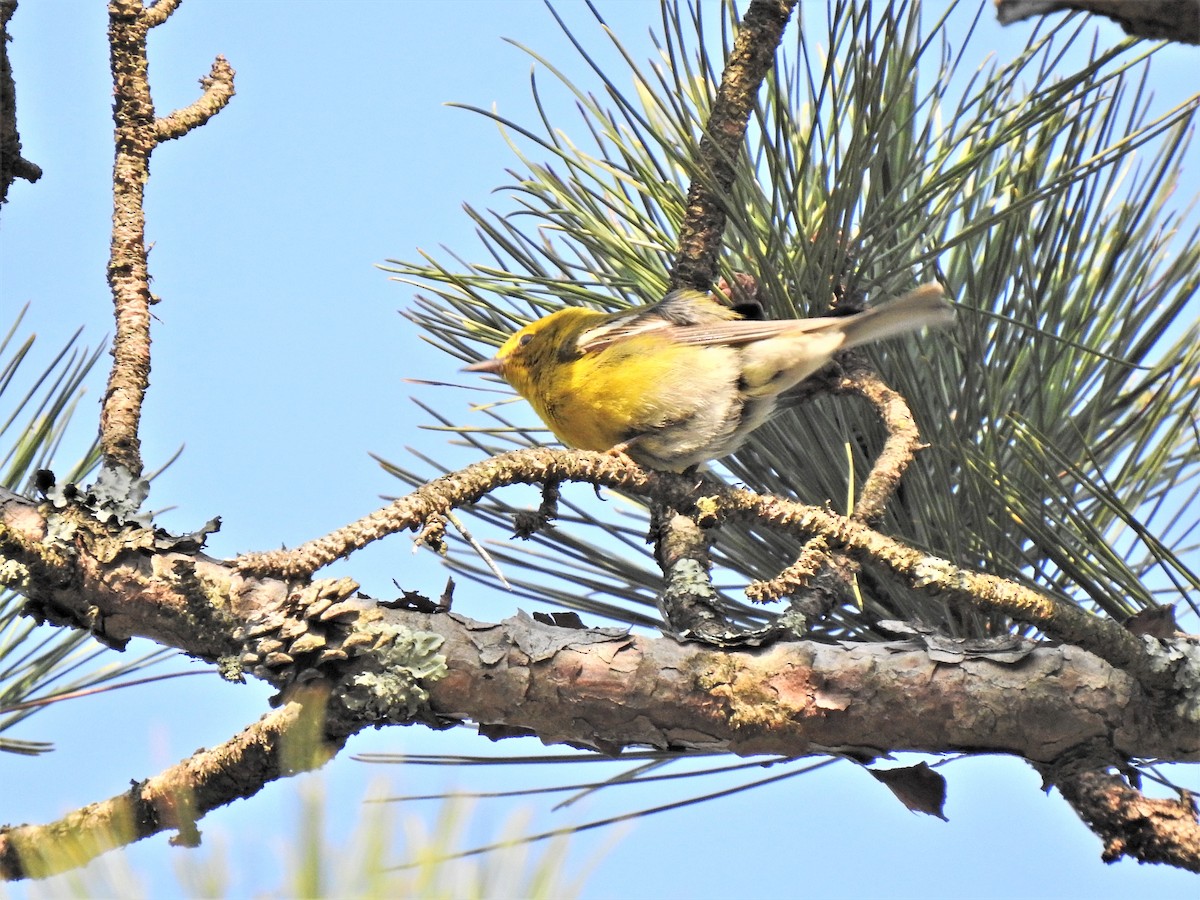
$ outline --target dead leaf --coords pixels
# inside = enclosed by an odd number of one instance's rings
[[[879,770],[868,770],[877,780],[886,785],[901,802],[910,810],[936,816],[944,821],[948,821],[943,812],[946,795],[946,783],[944,778],[928,766],[924,761],[914,766]]]
[[[578,613],[559,611],[546,613],[546,612],[535,611],[532,615],[534,620],[543,624],[572,629],[584,629],[585,627]]]

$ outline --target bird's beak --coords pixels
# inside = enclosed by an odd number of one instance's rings
[[[503,360],[494,357],[494,358],[485,359],[462,368],[460,371],[499,375],[503,375]]]

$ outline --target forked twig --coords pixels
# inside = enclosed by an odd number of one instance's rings
[[[872,525],[882,516],[904,473],[922,444],[916,422],[904,397],[889,387],[875,371],[857,360],[831,386],[832,392],[860,396],[874,408],[887,432],[887,438],[861,489],[851,517],[855,521]],[[767,602],[804,590],[825,564],[830,562],[828,540],[818,537],[807,542],[793,564],[771,579],[750,583],[746,589],[746,597],[755,602]],[[827,613],[827,609],[805,611],[809,618],[818,618]],[[854,564],[843,557],[834,561],[838,567],[849,566],[852,572]],[[825,603],[834,599],[822,591]]]
[[[150,306],[158,299],[150,292],[147,248],[145,242],[144,189],[148,181],[150,156],[158,144],[181,136],[204,123],[226,105],[234,94],[234,71],[222,56],[216,59],[209,75],[200,81],[205,91],[195,103],[164,118],[156,118],[148,79],[147,32],[166,21],[178,6],[179,0],[160,0],[145,8],[140,0],[112,0],[109,6],[110,62],[114,85],[115,158],[113,172],[113,224],[108,276],[114,304],[115,330],[112,349],[113,363],[103,401],[100,419],[100,444],[106,468],[124,468],[136,479],[143,473],[139,432],[141,412],[150,372]]]

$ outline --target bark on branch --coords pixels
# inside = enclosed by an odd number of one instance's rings
[[[16,113],[16,86],[8,55],[9,32],[8,25],[17,7],[17,0],[0,0],[0,206],[6,201],[9,187],[18,178],[35,183],[42,175],[40,167],[23,157]]]
[[[1104,842],[1103,861],[1111,863],[1125,856],[1143,862],[1162,863],[1200,873],[1200,818],[1195,797],[1184,790],[1178,800],[1148,798],[1117,775],[1104,772],[1088,772],[1057,782],[1061,793],[1081,818]]]
[[[713,283],[726,219],[725,207],[734,179],[734,163],[740,152],[757,91],[774,61],[774,56],[797,0],[752,0],[741,23],[700,145],[696,176],[689,185],[685,218],[678,241],[679,252],[670,274],[670,289],[687,288],[707,291]]]

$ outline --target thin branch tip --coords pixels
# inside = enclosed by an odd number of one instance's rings
[[[206,123],[226,107],[236,93],[234,81],[236,73],[224,55],[217,55],[208,74],[198,81],[203,89],[202,95],[191,104],[155,121],[156,138],[160,142],[179,138]]]
[[[142,12],[142,18],[148,28],[156,27],[164,23],[179,7],[181,0],[153,0]],[[140,6],[141,0],[135,0]]]

